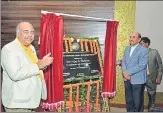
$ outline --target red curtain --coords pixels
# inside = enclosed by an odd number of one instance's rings
[[[50,13],[51,14],[42,14],[41,20],[40,33],[41,31],[40,40],[40,58],[44,58],[42,57],[51,52],[51,55],[54,59],[53,64],[45,70],[44,69],[44,74],[45,80],[47,87],[47,100],[42,102],[42,107],[46,109],[55,109],[63,104],[64,100],[63,89],[63,18],[62,16],[58,16],[54,14]]]
[[[105,40],[104,58],[104,73],[102,89],[102,97],[106,98],[110,97],[108,98],[113,98],[115,96],[116,90],[116,56],[117,40],[117,34],[118,22],[116,21],[107,21],[106,35]]]

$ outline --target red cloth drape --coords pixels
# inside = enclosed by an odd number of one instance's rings
[[[62,16],[58,16],[50,13],[51,14],[42,14],[41,20],[40,31],[41,32],[40,39],[40,58],[44,58],[42,57],[51,52],[51,55],[54,59],[53,64],[45,70],[44,69],[44,74],[45,80],[47,87],[47,100],[42,102],[42,107],[48,109],[55,109],[63,104],[64,97],[63,92],[63,18]]]
[[[106,98],[110,97],[108,98],[113,98],[115,96],[116,88],[116,56],[117,40],[117,34],[118,22],[116,21],[107,21],[106,34],[105,41],[104,58],[104,73],[102,89],[102,97]]]

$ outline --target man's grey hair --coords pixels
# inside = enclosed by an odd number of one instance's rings
[[[16,29],[16,33],[17,35],[20,31],[20,24],[27,23],[25,24],[29,24],[33,25],[29,22],[21,22],[18,24],[17,25]]]

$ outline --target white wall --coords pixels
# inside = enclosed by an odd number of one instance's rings
[[[142,36],[146,36],[150,38],[151,39],[151,43],[150,47],[158,50],[163,60],[163,1],[136,1],[136,16],[135,31],[136,31],[140,32]],[[162,81],[161,85],[158,86],[157,92],[163,92],[163,81]]]

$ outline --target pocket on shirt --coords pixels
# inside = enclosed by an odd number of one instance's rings
[[[32,93],[33,95],[31,88],[30,89],[30,84],[26,84],[25,80],[23,84],[23,81],[19,81],[17,84],[16,82],[13,90],[13,101],[16,102],[20,103],[29,102],[31,99]]]

